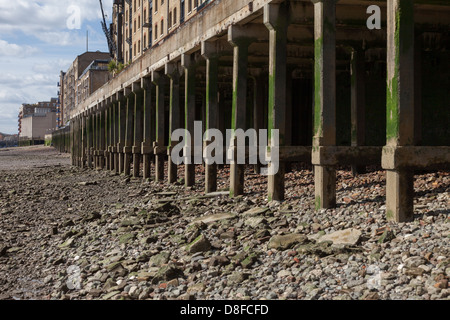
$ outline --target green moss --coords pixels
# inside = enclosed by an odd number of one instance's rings
[[[320,196],[316,196],[315,201],[315,208],[316,210],[320,210],[322,205],[321,202],[321,198]]]
[[[316,39],[314,44],[315,48],[315,69],[314,73],[315,81],[315,86],[314,88],[315,96],[314,121],[314,132],[315,136],[322,136],[322,121],[321,117],[322,109],[322,98],[321,77],[322,73],[321,66],[321,60],[323,48],[323,38],[321,37]]]

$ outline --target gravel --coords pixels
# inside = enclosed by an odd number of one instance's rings
[[[220,193],[210,197],[203,197],[204,181],[201,167],[197,167],[197,185],[186,190],[181,181],[174,185],[117,176],[109,172],[70,167],[69,155],[60,154],[51,148],[35,147],[0,151],[0,299],[237,299],[288,299],[340,300],[345,299],[422,299],[426,300],[449,299],[448,279],[450,275],[449,241],[450,174],[445,172],[415,175],[415,218],[413,222],[396,224],[385,220],[385,173],[374,168],[355,178],[347,171],[337,169],[337,209],[314,211],[314,181],[310,167],[293,164],[294,170],[286,175],[286,202],[267,203],[266,178],[253,174],[251,167],[246,168],[246,195],[232,199]],[[228,187],[229,168],[219,168],[218,188],[223,192]],[[350,233],[358,235],[350,242],[336,240],[337,235]],[[332,241],[320,241],[324,235],[331,235]],[[179,177],[183,176],[183,167],[179,167]]]

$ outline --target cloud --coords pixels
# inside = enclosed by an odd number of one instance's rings
[[[8,41],[2,40],[0,38],[0,57],[9,56],[22,58],[30,56],[40,51],[36,48],[26,45],[25,46],[11,43],[6,42]]]
[[[20,31],[27,35],[31,35],[43,41],[50,43],[57,43],[61,45],[69,45],[78,39],[72,39],[76,35],[78,30],[70,28],[72,19],[80,22],[77,27],[83,27],[85,22],[101,22],[101,11],[98,1],[88,0],[67,1],[53,0],[19,0],[15,1],[5,0],[0,0],[0,29],[2,33],[13,34],[18,31]],[[105,14],[107,14],[111,11],[112,5],[112,0],[104,1]],[[73,8],[78,8],[74,12]]]

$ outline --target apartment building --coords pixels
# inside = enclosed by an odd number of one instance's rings
[[[19,137],[21,145],[26,145],[43,143],[46,132],[51,129],[55,128],[57,107],[58,103],[58,98],[53,98],[49,101],[43,102],[39,102],[35,104],[22,104],[19,110]]]
[[[110,54],[105,52],[86,52],[78,56],[77,57],[66,72],[61,71],[60,76],[59,88],[60,112],[58,115],[59,119],[58,123],[60,127],[65,125],[69,119],[69,112],[75,108],[81,101],[82,97],[86,98],[86,92],[92,93],[110,79],[105,73],[107,73],[107,64],[110,60]],[[96,81],[92,82],[87,80],[95,77]],[[98,76],[92,75],[98,71]]]
[[[115,0],[113,7],[113,21],[110,28],[112,38],[115,42],[117,47],[117,51],[114,58],[118,61],[127,64],[132,62],[141,56],[149,48],[156,45],[177,28],[181,24],[193,16],[208,3],[214,0]]]

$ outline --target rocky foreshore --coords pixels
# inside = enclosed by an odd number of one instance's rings
[[[61,155],[52,149],[40,147],[35,158],[16,150],[16,162],[6,165],[6,151],[0,154],[0,299],[212,299],[323,299],[330,300],[359,299],[449,299],[448,280],[450,276],[450,173],[440,172],[417,175],[415,181],[415,220],[410,223],[389,223],[385,217],[385,172],[373,170],[355,178],[347,171],[338,170],[337,209],[315,212],[313,203],[314,183],[310,168],[299,166],[286,176],[287,201],[269,204],[266,198],[266,178],[248,172],[245,197],[229,198],[227,194],[228,169],[220,169],[219,193],[204,195],[201,168],[197,168],[198,185],[186,190],[182,180],[173,185],[114,175],[110,172],[73,168],[68,155]],[[62,163],[47,165],[56,156]]]

